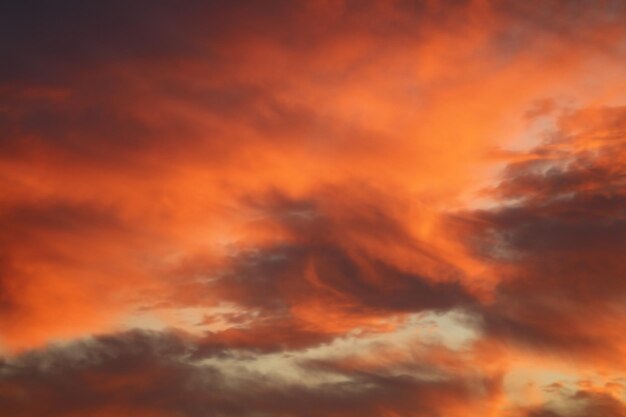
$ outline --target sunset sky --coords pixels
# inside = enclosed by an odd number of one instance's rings
[[[0,4],[0,417],[626,417],[626,2],[618,0],[423,0],[60,0],[56,1],[8,0]]]

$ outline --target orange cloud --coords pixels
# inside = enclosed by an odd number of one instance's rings
[[[539,387],[557,382],[554,369],[582,380],[587,372],[599,380],[624,372],[624,180],[624,6],[615,1],[592,5],[555,0],[543,2],[439,1],[278,1],[266,2],[105,2],[67,1],[55,6],[8,5],[0,23],[2,61],[12,63],[0,69],[0,402],[14,415],[199,415],[212,406],[216,415],[298,415],[302,403],[311,405],[310,416],[500,415],[505,412],[568,416],[552,400],[582,415],[597,405],[619,414],[618,394],[582,389],[577,393],[537,395]],[[314,349],[381,336],[389,345],[386,358],[356,354],[293,365],[325,376],[326,387],[285,386],[242,371],[229,386],[230,359],[238,370],[248,358],[269,363],[278,356],[304,358]],[[449,339],[463,331],[473,336],[458,347],[427,345],[418,356],[414,343],[398,346],[396,336],[419,317],[456,317],[433,325]],[[546,371],[518,394],[508,392],[522,384],[516,373],[522,363]],[[202,391],[217,380],[215,397]],[[84,404],[71,398],[76,388],[85,398]],[[44,398],[40,404],[24,405],[33,396]],[[54,370],[44,364],[61,355]],[[218,361],[215,370],[202,361]]]

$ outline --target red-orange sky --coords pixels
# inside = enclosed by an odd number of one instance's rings
[[[626,3],[620,1],[248,0],[14,1],[0,5],[0,417],[626,417]]]

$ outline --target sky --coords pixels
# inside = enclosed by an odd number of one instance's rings
[[[404,0],[174,0],[15,1],[0,4],[0,417],[626,417],[626,8],[622,1]]]

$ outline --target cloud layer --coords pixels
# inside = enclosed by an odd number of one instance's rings
[[[63,2],[46,5],[28,1],[2,5],[0,17],[0,82],[0,416],[242,416],[402,416],[609,417],[626,415],[626,261],[626,79],[623,74],[626,11],[621,3],[445,1],[170,2],[160,1]]]

